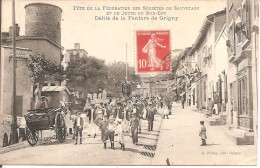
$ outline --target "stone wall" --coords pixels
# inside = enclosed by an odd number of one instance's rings
[[[25,22],[25,36],[30,36],[45,37],[60,45],[61,43],[61,17],[62,9],[58,7],[50,4],[36,3],[32,3],[34,4],[29,4],[25,6],[26,11]]]

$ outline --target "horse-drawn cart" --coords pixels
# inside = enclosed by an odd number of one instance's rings
[[[56,136],[57,140],[61,143],[65,141],[66,133],[66,126],[64,118],[62,113],[63,109],[61,108],[55,108],[57,109],[49,108],[44,108],[46,109],[42,109],[28,110],[28,113],[24,116],[26,121],[26,134],[28,143],[32,146],[36,145],[39,139],[39,131],[46,130],[50,130],[54,129],[55,133],[56,131]]]

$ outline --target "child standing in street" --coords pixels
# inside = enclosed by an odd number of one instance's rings
[[[206,144],[207,135],[206,134],[206,127],[204,125],[204,121],[200,121],[201,127],[201,131],[200,129],[199,135],[201,138],[202,142],[201,146],[205,146]]]
[[[74,121],[74,126],[73,126],[75,133],[75,140],[76,138],[75,143],[76,146],[78,143],[78,136],[80,136],[80,144],[82,144],[82,132],[84,123],[83,118],[79,115],[81,114],[79,110],[76,114],[77,116],[77,117]]]
[[[116,124],[113,116],[110,116],[109,120],[108,123],[109,121],[108,126],[108,136],[110,140],[111,144],[111,149],[114,149],[114,139],[116,127]]]

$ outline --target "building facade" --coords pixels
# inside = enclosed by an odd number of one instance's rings
[[[216,75],[216,58],[215,51],[215,44],[220,34],[223,29],[223,27],[226,22],[226,10],[221,11],[217,12],[207,16],[204,21],[200,30],[200,32],[197,38],[190,51],[189,55],[193,63],[194,61],[197,68],[197,72],[194,80],[191,85],[192,91],[193,96],[196,100],[195,99],[196,108],[209,110],[213,104],[210,102],[214,101],[214,96],[218,95],[217,88]]]
[[[226,43],[228,51],[228,71],[229,75],[227,81],[229,89],[228,93],[229,97],[228,119],[229,135],[235,138],[238,145],[249,144],[254,144],[257,136],[258,127],[257,122],[257,84],[258,46],[258,21],[259,15],[258,10],[258,1],[256,0],[251,1],[247,0],[229,0],[227,3],[227,31],[228,39]]]
[[[80,43],[74,43],[74,48],[72,49],[67,49],[66,52],[65,56],[62,62],[63,67],[66,69],[69,65],[70,62],[75,61],[81,58],[87,58],[88,54],[85,50],[80,48]]]
[[[223,125],[227,124],[227,134],[232,137],[237,145],[250,145],[255,144],[257,140],[258,126],[257,122],[258,110],[257,101],[258,103],[258,90],[257,86],[258,82],[258,68],[259,24],[259,5],[257,0],[227,0],[226,9],[207,16],[203,24],[199,34],[188,55],[183,57],[180,64],[184,64],[190,61],[195,62],[198,68],[190,83],[186,84],[186,93],[193,95],[191,100],[186,100],[187,104],[195,105],[197,109],[206,109],[211,117],[208,119],[211,125]],[[191,91],[190,93],[188,85],[191,85]]]
[[[11,129],[12,117],[11,115],[12,111],[12,106],[13,99],[12,95],[13,89],[13,74],[12,47],[8,46],[1,46],[1,83],[0,87],[1,91],[0,100],[0,116],[1,132],[0,136],[1,140],[0,146],[7,146],[9,143]],[[16,77],[17,75],[16,82],[16,100],[15,109],[17,117],[17,124],[20,125],[19,129],[25,128],[24,114],[31,108],[31,103],[30,105],[32,94],[32,85],[27,68],[25,62],[29,57],[31,51],[27,48],[18,48],[17,46],[16,51],[17,64],[16,71]]]
[[[45,58],[60,65],[61,61],[61,54],[62,48],[60,39],[61,35],[60,27],[62,10],[58,7],[50,4],[40,3],[32,3],[25,6],[25,36],[20,36],[20,29],[17,23],[16,26],[16,33],[12,34],[12,27],[9,27],[9,32],[1,32],[1,95],[0,114],[4,116],[0,118],[10,118],[12,113],[12,108],[13,78],[12,53],[12,35],[16,36],[17,67],[16,68],[16,101],[15,110],[17,115],[18,123],[20,119],[23,119],[28,110],[33,109],[35,100],[34,95],[34,84],[31,79],[26,65],[30,55],[44,55]],[[7,122],[9,121],[4,119],[3,123]]]

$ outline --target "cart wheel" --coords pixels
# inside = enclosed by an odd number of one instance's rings
[[[64,118],[60,112],[59,111],[56,115],[55,120],[55,126],[56,136],[59,142],[61,143],[65,141],[66,133],[66,127]]]
[[[36,144],[38,141],[39,140],[38,135],[38,131],[34,130],[30,130],[27,126],[26,129],[26,135],[28,143],[32,146],[36,145]]]

